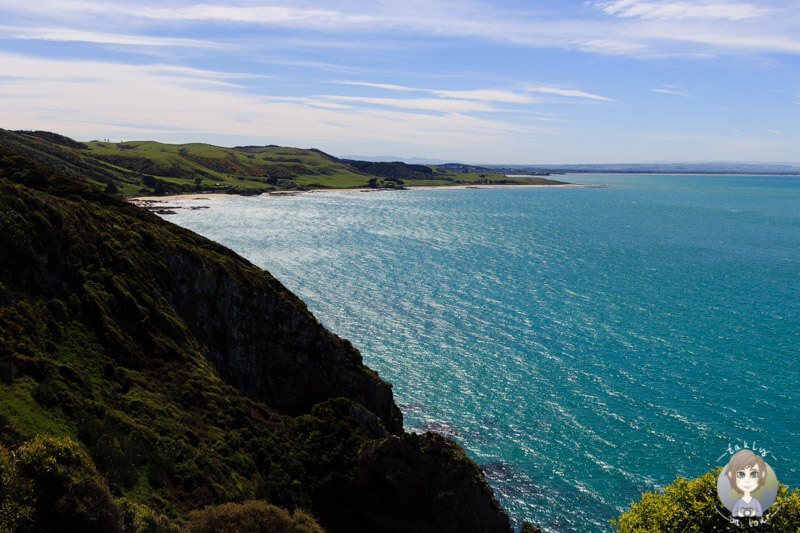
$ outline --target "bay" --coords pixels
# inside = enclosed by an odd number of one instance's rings
[[[729,445],[755,442],[771,451],[770,464],[782,482],[793,487],[799,484],[800,392],[797,363],[800,340],[800,178],[776,176],[571,175],[563,179],[602,187],[442,189],[386,192],[331,192],[284,196],[238,197],[175,201],[182,208],[165,218],[224,244],[270,272],[301,297],[324,325],[360,348],[366,363],[392,384],[408,431],[437,430],[459,442],[484,470],[498,498],[518,528],[524,518],[548,531],[609,531],[609,522],[645,491],[658,490],[679,476],[695,477],[715,467]]]

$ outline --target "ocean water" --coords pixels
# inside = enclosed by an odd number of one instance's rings
[[[656,491],[679,476],[694,477],[727,462],[726,447],[756,442],[781,481],[793,488],[800,484],[797,459],[800,449],[800,177],[749,176],[572,175],[565,179],[603,187],[424,190],[389,192],[327,192],[284,197],[239,197],[175,202],[184,208],[164,218],[225,244],[272,273],[301,298],[329,329],[355,343],[368,365],[392,383],[409,431],[437,430],[459,442],[482,468],[517,528],[524,518],[548,531],[610,531],[610,521],[645,491]]]

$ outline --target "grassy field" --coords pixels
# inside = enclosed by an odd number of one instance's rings
[[[134,196],[212,192],[236,194],[252,194],[280,190],[338,189],[371,187],[378,188],[396,188],[406,186],[439,186],[493,184],[558,184],[542,177],[512,178],[492,171],[464,173],[441,167],[400,163],[376,163],[339,159],[318,150],[273,146],[243,146],[230,148],[201,143],[169,144],[152,141],[130,141],[117,143],[96,141],[82,143],[57,134],[47,132],[9,131],[0,129],[0,143],[44,165],[79,178],[97,187],[120,196]]]
[[[370,178],[318,151],[274,146],[227,148],[205,144],[195,143],[176,145],[145,141],[121,143],[90,142],[82,153],[123,169],[149,175],[185,189],[203,190],[212,189],[252,189],[260,191],[282,189],[307,188],[314,186],[336,188],[365,186]]]

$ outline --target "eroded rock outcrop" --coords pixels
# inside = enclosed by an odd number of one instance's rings
[[[468,459],[462,448],[439,434],[425,433],[390,437],[362,455],[355,487],[374,511],[362,527],[362,531],[402,532],[413,531],[468,531],[484,533],[505,533],[510,531],[509,518],[493,497],[493,493],[477,465]]]

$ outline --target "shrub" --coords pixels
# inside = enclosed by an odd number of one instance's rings
[[[123,530],[119,508],[112,498],[104,479],[97,471],[89,456],[73,441],[67,437],[37,436],[13,451],[3,450],[1,462],[2,482],[0,508],[0,529],[15,531],[107,532],[111,533]]]
[[[207,507],[200,511],[195,511],[191,513],[185,528],[186,533],[319,533],[323,533],[323,529],[305,512],[297,509],[293,516],[286,510],[259,500],[252,500],[240,504],[230,503]]]
[[[631,503],[631,509],[611,522],[621,533],[636,533],[676,531],[687,532],[705,532],[744,531],[749,529],[747,521],[743,519],[740,525],[732,524],[726,517],[730,514],[718,500],[716,483],[721,467],[692,480],[685,480],[680,476],[660,493],[653,492],[643,493],[640,501]],[[797,489],[791,492],[780,483],[777,498],[770,508],[764,511],[765,518],[769,515],[765,523],[759,525],[758,530],[761,533],[800,531],[800,496]]]
[[[121,509],[125,533],[179,533],[179,528],[163,515],[158,514],[144,505],[133,502],[125,498],[122,498],[117,501]]]

